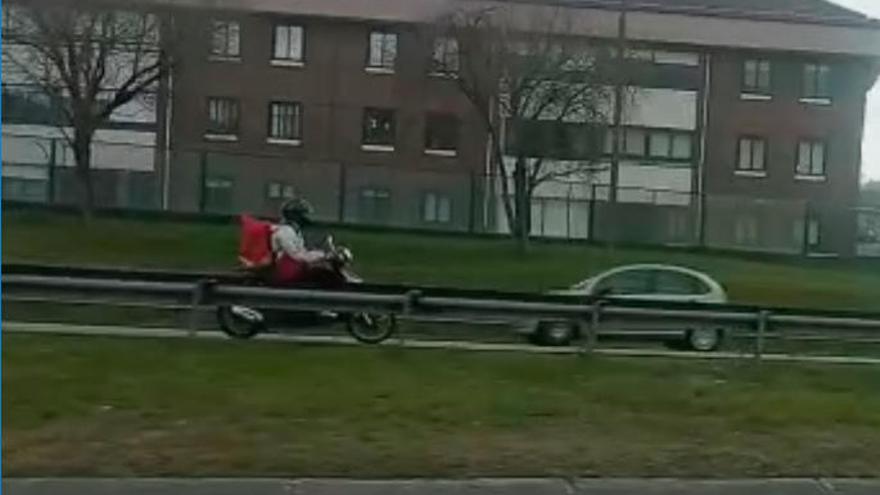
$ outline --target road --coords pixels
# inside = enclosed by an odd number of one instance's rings
[[[178,329],[129,327],[102,325],[83,325],[52,323],[29,323],[5,321],[1,323],[3,331],[17,333],[126,337],[131,338],[187,338],[190,334]],[[396,338],[381,344],[387,346],[398,346],[416,349],[448,349],[483,352],[512,352],[554,354],[572,354],[584,352],[583,348],[575,346],[567,347],[540,347],[526,344],[404,339]],[[734,360],[751,359],[751,355],[729,352],[704,353],[684,351],[675,351],[647,348],[624,349],[602,348],[592,351],[598,355],[628,357],[660,357],[664,358]],[[814,356],[775,354],[763,354],[762,360],[774,362],[807,362],[821,364],[880,365],[880,358],[837,356]],[[334,345],[363,345],[346,336],[265,334],[257,337],[262,340],[292,343]],[[227,340],[226,335],[216,331],[195,333],[197,338]]]
[[[880,494],[880,480],[855,480],[813,479],[712,481],[660,479],[653,480],[551,479],[409,480],[364,481],[331,479],[143,479],[110,480],[68,479],[15,479],[3,481],[3,493],[11,495],[277,495],[564,495],[863,495]]]

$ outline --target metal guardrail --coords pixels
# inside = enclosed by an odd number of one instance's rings
[[[690,304],[662,304],[531,295],[520,299],[509,293],[497,298],[491,292],[461,291],[462,296],[448,296],[454,289],[445,289],[446,295],[432,295],[432,289],[425,290],[386,286],[378,293],[371,287],[341,291],[290,289],[243,285],[234,278],[205,278],[205,274],[189,276],[170,272],[170,281],[162,281],[158,271],[147,280],[133,279],[137,274],[128,273],[124,278],[84,277],[70,274],[40,275],[13,272],[2,276],[3,297],[38,295],[53,302],[98,300],[101,304],[119,301],[166,303],[196,311],[212,306],[233,303],[283,310],[322,310],[391,312],[411,319],[425,316],[450,318],[461,321],[484,319],[514,322],[547,319],[570,321],[585,331],[584,349],[594,348],[601,324],[644,322],[671,325],[717,325],[737,330],[740,336],[754,339],[753,355],[760,358],[768,339],[787,339],[799,332],[813,332],[808,339],[841,342],[865,342],[880,338],[880,314],[835,312],[830,315],[795,314],[790,308],[777,313],[773,309],[738,306]],[[196,332],[194,316],[189,331]]]

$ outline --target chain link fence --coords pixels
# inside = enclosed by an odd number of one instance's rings
[[[480,234],[504,234],[509,232],[501,179],[463,170],[403,170],[399,168],[298,160],[285,156],[251,155],[193,150],[171,151],[168,161],[171,165],[166,182],[160,176],[164,160],[152,147],[137,144],[97,142],[93,178],[97,207],[156,211],[166,207],[173,212],[225,214],[248,212],[272,217],[287,197],[304,196],[315,206],[317,220],[334,223]],[[615,199],[608,185],[590,181],[561,179],[540,184],[531,197],[531,232],[534,237],[616,243],[693,247],[790,254],[841,253],[849,249],[862,256],[880,256],[880,208],[841,209],[829,204],[819,205],[797,200],[766,199],[740,196],[706,195],[662,189],[619,187]],[[37,203],[76,204],[79,191],[70,152],[61,139],[3,136],[3,199]]]

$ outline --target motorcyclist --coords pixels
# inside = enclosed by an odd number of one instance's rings
[[[309,250],[306,245],[302,229],[312,223],[310,216],[314,209],[305,199],[296,197],[287,201],[282,205],[280,213],[280,223],[273,226],[270,241],[271,247],[275,262],[273,278],[276,283],[285,284],[292,284],[307,281],[310,270],[328,259],[327,254],[318,250]]]

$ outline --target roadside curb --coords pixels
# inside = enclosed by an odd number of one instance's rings
[[[374,480],[307,478],[278,479],[272,478],[137,478],[128,479],[88,478],[11,478],[3,481],[3,492],[13,495],[107,495],[112,494],[151,495],[362,495],[409,495],[413,494],[442,495],[462,494],[471,495],[745,495],[866,495],[880,493],[880,479],[759,479],[725,480],[642,479],[492,478],[458,479],[420,479]]]

